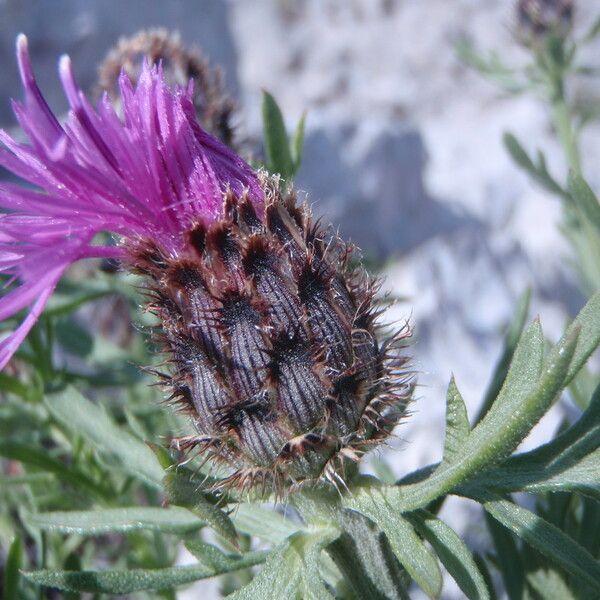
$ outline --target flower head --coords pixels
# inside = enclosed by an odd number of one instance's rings
[[[528,46],[537,46],[550,34],[563,38],[569,33],[573,25],[575,6],[575,0],[519,0],[516,5],[518,34],[524,44]]]
[[[385,336],[378,322],[377,286],[355,259],[354,248],[312,219],[311,211],[275,178],[253,172],[247,164],[196,124],[191,87],[169,89],[165,84],[160,67],[144,66],[135,89],[124,74],[119,81],[123,117],[121,121],[106,95],[94,110],[76,85],[68,59],[61,59],[60,74],[72,109],[61,126],[41,96],[30,67],[25,37],[18,40],[18,58],[26,96],[24,105],[15,104],[15,112],[31,144],[19,144],[2,132],[0,163],[31,184],[35,190],[4,183],[0,188],[0,206],[7,212],[0,216],[0,265],[15,287],[0,302],[0,319],[29,306],[31,310],[19,328],[0,345],[0,364],[4,365],[38,317],[63,272],[75,261],[86,257],[119,256],[124,267],[143,276],[150,300],[147,304],[159,321],[158,335],[169,358],[169,371],[158,374],[173,401],[190,416],[193,433],[173,441],[176,449],[194,449],[230,468],[230,474],[218,484],[246,488],[266,486],[283,493],[291,485],[325,479],[337,485],[340,467],[386,437],[404,413],[412,390],[403,347],[409,328]],[[115,233],[121,240],[119,247],[94,245],[94,236],[103,230]]]
[[[199,220],[209,222],[219,217],[226,186],[236,193],[248,190],[252,201],[260,207],[263,195],[256,176],[247,164],[219,141],[202,130],[196,120],[192,86],[172,90],[164,83],[160,68],[144,64],[136,89],[124,74],[118,79],[124,117],[120,120],[106,94],[96,108],[92,107],[76,83],[68,56],[61,58],[59,72],[71,108],[65,122],[61,124],[48,106],[35,81],[28,54],[26,37],[20,35],[17,42],[18,63],[25,94],[25,103],[13,103],[14,112],[30,144],[19,143],[0,130],[0,165],[35,187],[27,188],[9,183],[0,183],[0,268],[14,286],[0,301],[0,319],[5,319],[27,307],[30,313],[15,332],[0,343],[0,368],[4,367],[38,317],[61,276],[72,263],[83,258],[123,255],[123,247],[93,245],[94,236],[101,231],[112,232],[124,239],[157,239],[168,252],[178,253],[183,243],[183,232]]]

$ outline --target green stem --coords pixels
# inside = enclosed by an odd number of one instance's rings
[[[577,174],[581,174],[581,164],[577,136],[573,126],[570,111],[565,98],[564,87],[564,81],[562,75],[558,75],[553,86],[552,111],[552,120],[560,141],[564,149],[569,168]]]

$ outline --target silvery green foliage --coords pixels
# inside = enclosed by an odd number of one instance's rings
[[[444,569],[469,599],[495,598],[491,572],[500,571],[508,598],[592,598],[600,594],[600,542],[597,533],[600,520],[600,388],[583,367],[600,342],[600,293],[593,296],[557,343],[549,347],[538,319],[527,325],[528,297],[525,293],[506,336],[505,345],[478,415],[468,415],[457,381],[450,381],[446,399],[446,433],[442,459],[392,484],[356,473],[346,473],[346,488],[310,487],[288,496],[288,512],[262,503],[270,498],[215,494],[210,487],[216,473],[193,462],[176,468],[173,458],[156,442],[181,426],[150,399],[145,376],[128,364],[149,362],[148,349],[134,337],[125,352],[101,335],[92,337],[81,324],[82,310],[92,310],[91,300],[121,293],[125,321],[139,300],[121,274],[107,274],[93,283],[64,284],[19,356],[31,376],[27,385],[14,375],[0,374],[4,398],[0,411],[0,457],[21,468],[17,476],[3,476],[0,492],[0,541],[8,542],[7,531],[16,533],[4,566],[5,599],[36,598],[45,587],[60,589],[69,598],[80,598],[82,593],[174,598],[177,587],[221,574],[223,590],[236,599],[323,598],[408,598],[414,585],[431,597],[441,596]],[[494,546],[487,556],[474,555],[462,538],[436,514],[449,494],[479,502],[487,517]],[[515,452],[521,442],[567,388],[582,407],[581,416],[544,445],[529,452]],[[267,160],[291,176],[300,160],[302,124],[294,144],[290,144],[274,99],[265,97]],[[596,227],[597,199],[578,173],[565,188],[590,224]],[[177,547],[183,544],[198,562],[188,566],[173,566]],[[520,491],[536,498],[536,510],[526,508],[511,496]],[[76,361],[54,361],[57,354],[85,358],[85,369]],[[535,168],[539,178],[549,181],[542,157]],[[508,138],[516,157],[522,151]],[[100,560],[109,567],[98,570]]]
[[[541,590],[555,579],[575,595],[600,592],[600,564],[597,559],[598,545],[587,530],[600,497],[600,388],[578,420],[550,442],[527,453],[514,453],[519,443],[568,386],[600,342],[600,294],[593,297],[558,342],[546,352],[541,324],[536,320],[508,342],[506,351],[511,357],[509,369],[500,361],[497,376],[504,380],[487,411],[478,422],[471,424],[456,382],[450,381],[447,398],[446,438],[442,460],[392,485],[357,474],[347,481],[348,489],[340,494],[325,487],[304,489],[288,498],[301,518],[293,519],[242,498],[218,498],[201,486],[203,478],[186,467],[171,468],[164,454],[153,452],[127,425],[116,423],[110,414],[69,386],[46,396],[40,406],[69,439],[80,435],[102,471],[127,478],[156,501],[153,506],[140,506],[129,498],[130,505],[116,508],[101,497],[105,490],[98,479],[88,480],[66,465],[64,474],[42,467],[52,478],[82,488],[94,500],[84,510],[36,510],[31,505],[22,511],[23,523],[39,538],[60,538],[65,546],[106,534],[150,535],[181,540],[198,560],[197,565],[181,567],[155,565],[101,570],[53,568],[25,572],[23,588],[33,583],[66,591],[117,594],[170,589],[197,580],[264,564],[251,581],[234,593],[234,598],[349,598],[354,597],[407,598],[411,580],[433,598],[441,595],[443,566],[468,598],[491,598],[493,593],[481,561],[436,513],[436,504],[447,495],[465,496],[480,503],[496,527],[497,552],[504,539],[524,561],[514,588]],[[529,492],[549,504],[573,491],[584,508],[576,526],[577,533],[556,525],[550,509],[535,513],[513,502],[510,493]],[[26,463],[32,459],[18,454],[19,446],[2,444],[1,453]],[[19,551],[15,549],[7,566],[7,581],[16,578]],[[218,545],[203,541],[201,531],[210,527],[217,535]],[[544,555],[552,559],[552,571],[532,568]],[[254,550],[248,543],[249,536],[262,541],[267,550]],[[159,498],[167,497],[169,506],[160,507]]]

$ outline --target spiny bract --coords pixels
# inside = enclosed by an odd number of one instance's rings
[[[330,230],[314,222],[307,206],[298,204],[294,192],[280,193],[277,179],[261,178],[265,196],[264,214],[259,215],[247,196],[226,192],[221,218],[206,226],[200,222],[187,232],[187,249],[174,257],[155,244],[139,243],[132,251],[131,263],[149,280],[153,298],[151,308],[161,321],[162,338],[171,358],[172,374],[161,374],[173,398],[191,416],[196,432],[173,442],[177,448],[197,449],[202,456],[228,465],[233,473],[219,485],[244,489],[264,485],[280,493],[290,485],[325,479],[338,485],[343,459],[357,460],[362,453],[388,435],[404,412],[411,391],[410,374],[406,369],[407,357],[401,352],[411,331],[407,327],[381,341],[377,321],[380,311],[374,298],[377,286],[355,259],[355,251]]]

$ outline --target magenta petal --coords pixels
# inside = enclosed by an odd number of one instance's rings
[[[112,232],[125,240],[141,238],[154,241],[174,254],[182,249],[185,231],[198,220],[210,221],[219,215],[224,189],[230,188],[237,192],[247,189],[260,214],[264,198],[256,174],[236,153],[202,130],[196,120],[192,102],[192,86],[172,90],[164,81],[161,69],[144,64],[139,82],[135,90],[125,75],[119,79],[124,120],[119,119],[106,97],[94,109],[76,83],[70,60],[66,57],[61,58],[59,72],[71,109],[62,127],[45,100],[35,80],[28,53],[26,37],[21,35],[17,41],[17,57],[25,95],[24,103],[13,103],[14,113],[31,144],[16,143],[6,132],[0,130],[0,164],[19,177],[39,188],[34,190],[7,183],[0,184],[0,217],[0,273],[6,276],[10,289],[0,301],[0,319],[6,319],[30,305],[30,312],[18,329],[0,344],[0,365],[5,364],[38,317],[57,282],[69,265],[81,258],[122,255],[121,248],[91,246],[95,234],[102,231]]]

